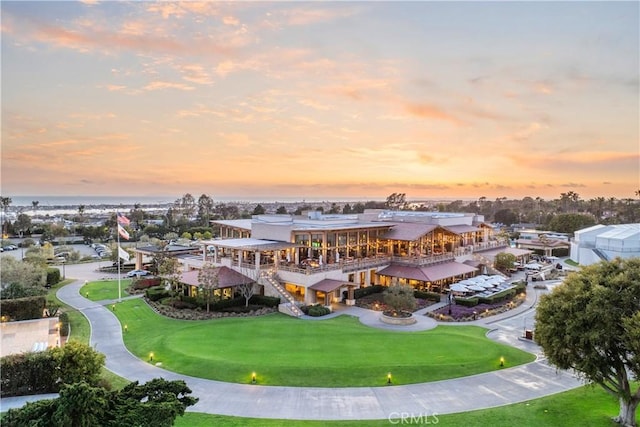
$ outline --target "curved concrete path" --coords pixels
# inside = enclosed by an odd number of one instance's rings
[[[106,368],[128,380],[144,382],[160,377],[170,380],[184,379],[199,401],[189,411],[236,416],[263,418],[323,420],[350,420],[387,419],[403,413],[418,415],[455,413],[504,405],[529,400],[575,388],[583,383],[568,373],[558,371],[541,359],[525,365],[462,378],[427,383],[395,386],[343,388],[292,387],[235,384],[190,377],[170,372],[145,362],[132,355],[124,346],[120,323],[108,308],[84,298],[78,292],[85,279],[90,280],[97,278],[95,274],[90,274],[75,282],[60,289],[57,294],[61,300],[83,312],[89,320],[92,330],[90,342],[93,347],[106,355]],[[2,411],[14,406],[21,406],[27,398],[2,398]],[[514,322],[521,325],[520,314],[503,320],[508,325]],[[500,321],[492,325],[500,331]],[[522,343],[518,346],[535,346],[530,343]]]

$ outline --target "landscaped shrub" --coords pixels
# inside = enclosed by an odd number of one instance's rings
[[[244,298],[240,297],[235,297],[237,298],[225,299],[221,300],[214,303],[210,305],[210,308],[215,311],[222,311],[227,308],[239,306],[244,306],[245,304]]]
[[[46,286],[50,287],[60,282],[61,278],[60,270],[56,268],[47,268],[46,273]]]
[[[76,341],[71,341],[62,348],[54,348],[41,352],[31,352],[7,356],[0,359],[0,391],[2,397],[22,395],[27,395],[57,392],[62,384],[67,384],[82,381],[94,384],[98,381],[101,370],[104,365],[105,356],[92,349],[89,345]]]
[[[274,308],[280,304],[280,297],[275,297],[259,295],[253,295],[249,300],[249,304],[257,305]],[[240,298],[243,306],[244,304],[244,298]]]
[[[142,290],[161,285],[161,279],[156,277],[152,278],[148,278],[140,277],[141,278],[134,279],[131,286],[135,290]]]
[[[62,312],[59,314],[60,330],[60,335],[65,337],[69,335],[69,320],[68,315],[66,312]]]
[[[515,289],[508,289],[495,294],[488,297],[478,297],[478,302],[483,304],[487,304],[489,305],[498,303],[512,298],[516,293]]]
[[[477,297],[471,297],[469,298],[456,298],[455,300],[455,304],[467,307],[473,307],[479,304],[479,298]]]
[[[441,294],[433,292],[421,291],[416,290],[415,292],[414,290],[414,297],[416,298],[434,301],[439,302],[441,299]]]
[[[174,308],[177,309],[193,309],[197,307],[198,307],[198,305],[191,302],[173,298],[170,305]]]
[[[526,293],[527,289],[527,284],[525,281],[521,281],[516,283],[516,289],[515,287],[516,294],[519,294]]]
[[[379,293],[384,291],[386,287],[382,285],[375,285],[371,286],[360,288],[354,290],[354,299],[356,299],[369,295],[376,293]],[[346,299],[346,294],[345,297]]]
[[[43,295],[23,298],[0,300],[0,312],[9,319],[14,321],[35,319],[42,318],[44,309],[46,304],[46,299]]]
[[[57,380],[56,363],[52,353],[48,351],[36,353],[31,352],[6,356],[0,359],[0,389],[2,397],[48,393],[58,392],[56,381]]]
[[[165,298],[169,296],[169,291],[161,287],[150,287],[152,288],[148,288],[145,292],[145,296],[150,300],[153,301],[157,301],[161,299]]]
[[[332,311],[328,308],[319,304],[315,305],[313,305],[308,307],[307,313],[309,316],[316,317],[320,317],[328,314]]]

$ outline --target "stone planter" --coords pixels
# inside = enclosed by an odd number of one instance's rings
[[[388,315],[382,312],[380,320],[384,323],[392,325],[409,325],[414,324],[418,321],[410,312],[408,316],[398,316]]]

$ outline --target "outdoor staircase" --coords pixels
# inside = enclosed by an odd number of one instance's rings
[[[286,314],[289,314],[294,317],[300,317],[304,314],[297,305],[295,300],[291,294],[282,286],[276,273],[271,272],[269,273],[263,273],[262,277],[276,290],[281,297],[282,302],[281,305],[283,305],[286,310]]]

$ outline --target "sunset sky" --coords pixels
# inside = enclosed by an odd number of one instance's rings
[[[585,199],[599,196],[629,198],[640,188],[639,81],[639,2],[182,2],[2,2],[2,98],[1,195],[181,195],[187,192],[221,197],[380,198],[394,192],[406,193],[408,199],[428,198],[531,197],[555,198],[571,190]]]

